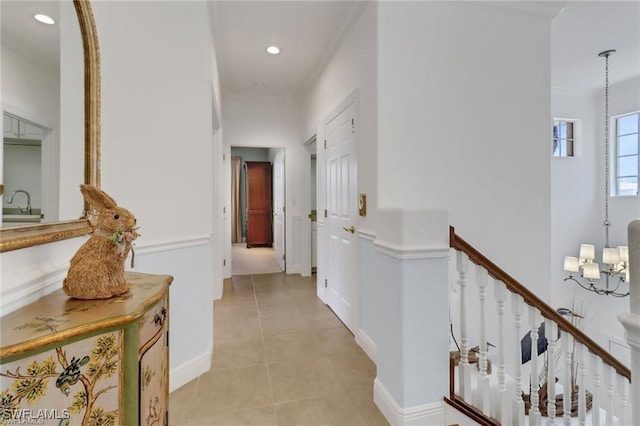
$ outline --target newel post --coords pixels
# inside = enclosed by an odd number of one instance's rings
[[[640,220],[634,220],[629,224],[628,229],[629,259],[630,281],[629,285],[630,293],[630,309],[628,313],[621,314],[618,318],[625,328],[625,336],[627,341],[631,348],[631,396],[632,418],[631,424],[640,424],[640,381],[638,377],[640,373]]]

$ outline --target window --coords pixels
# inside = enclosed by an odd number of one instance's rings
[[[574,157],[575,126],[575,122],[564,120],[554,120],[553,125],[553,157]]]
[[[623,196],[628,195],[638,195],[639,171],[640,167],[639,152],[639,133],[640,113],[638,112],[615,117],[615,161],[613,165],[615,169],[614,178],[615,195]]]

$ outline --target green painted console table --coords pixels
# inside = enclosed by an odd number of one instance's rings
[[[59,290],[0,319],[0,424],[91,425],[166,425],[168,421],[167,411],[169,383],[168,344],[169,286],[173,280],[172,276],[126,272],[127,281],[131,283],[131,292],[125,295],[103,300],[72,300]]]

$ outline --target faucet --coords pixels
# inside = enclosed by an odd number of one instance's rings
[[[11,193],[7,201],[7,204],[11,204],[13,202],[14,196],[18,193],[23,193],[26,195],[27,199],[27,204],[26,208],[19,207],[19,209],[23,214],[30,215],[32,209],[31,204],[30,195],[27,191],[23,190],[16,190]]]

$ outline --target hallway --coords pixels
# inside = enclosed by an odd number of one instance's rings
[[[211,371],[170,394],[170,423],[182,425],[302,425],[306,426],[342,425],[349,426],[364,425],[371,426],[388,424],[373,402],[373,381],[375,377],[375,366],[355,342],[353,336],[326,305],[317,298],[315,277],[308,278],[280,273],[273,274],[236,276],[225,281],[224,298],[214,303],[214,353]]]

